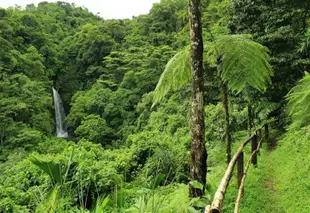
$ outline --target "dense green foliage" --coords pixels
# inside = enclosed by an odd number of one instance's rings
[[[227,81],[229,88],[230,129],[233,135],[233,150],[244,138],[247,125],[247,105],[250,100],[253,107],[254,122],[257,127],[266,119],[276,116],[280,128],[286,127],[287,131],[279,140],[279,149],[273,152],[263,151],[261,157],[271,163],[250,171],[242,212],[255,212],[262,208],[269,212],[309,212],[309,200],[305,199],[309,193],[308,161],[309,143],[309,74],[303,74],[309,71],[310,5],[307,1],[201,0],[204,41],[205,45],[204,78],[205,100],[205,136],[208,153],[208,185],[205,197],[198,199],[188,199],[188,183],[200,187],[189,178],[190,144],[189,126],[190,90],[186,85],[191,79],[189,67],[189,30],[186,0],[162,0],[154,4],[149,14],[123,20],[104,20],[83,8],[64,2],[49,3],[43,2],[36,5],[28,5],[23,9],[17,6],[5,9],[0,8],[0,212],[118,212],[149,213],[200,212],[209,203],[225,169],[224,110],[220,102],[220,80]],[[55,117],[52,93],[52,86],[58,90],[63,100],[69,134],[69,139],[55,138]],[[232,212],[235,191],[228,191],[225,211]],[[263,184],[269,179],[273,181],[272,190]],[[272,211],[266,210],[270,205],[270,196],[275,204]],[[248,36],[231,34],[253,34]],[[262,199],[260,204],[255,199]]]

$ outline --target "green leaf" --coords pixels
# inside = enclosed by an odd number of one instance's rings
[[[121,190],[117,192],[117,206],[120,208],[124,207],[125,200],[126,196],[126,192],[122,190]]]
[[[187,209],[189,213],[200,213],[200,211],[196,210],[194,207],[190,206],[187,208]]]
[[[165,175],[161,174],[160,174],[156,176],[152,181],[149,188],[152,190],[156,189],[165,179]]]
[[[96,208],[91,212],[94,213],[100,213],[104,212],[105,208],[109,206],[112,206],[113,205],[111,199],[108,197],[106,197],[101,203],[101,198],[98,198],[96,204]]]
[[[192,181],[188,184],[192,185],[195,189],[197,189],[203,190],[203,184],[202,184],[196,180]]]

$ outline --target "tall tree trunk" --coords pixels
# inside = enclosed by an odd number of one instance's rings
[[[229,113],[228,96],[228,89],[227,84],[226,82],[222,82],[222,103],[224,108],[225,120],[225,130],[226,148],[226,160],[228,165],[231,160],[231,143],[232,139],[230,129],[230,120]]]
[[[252,107],[249,103],[248,105],[248,136],[251,136],[252,132],[253,117],[252,114],[253,114],[252,111]]]
[[[202,28],[201,23],[200,0],[189,0],[189,11],[190,33],[190,40],[191,52],[190,56],[191,60],[192,80],[192,95],[191,118],[191,162],[190,173],[192,180],[198,181],[203,185],[203,189],[197,189],[190,185],[190,197],[199,197],[204,195],[205,186],[206,182],[207,162],[207,154],[205,146],[204,135],[205,128],[204,123],[203,91],[203,51]]]

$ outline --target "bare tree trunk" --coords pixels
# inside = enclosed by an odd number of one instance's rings
[[[207,162],[207,154],[205,146],[204,135],[205,128],[204,123],[203,91],[203,51],[202,28],[201,23],[200,0],[189,0],[189,11],[190,33],[191,59],[192,81],[192,96],[191,119],[191,160],[190,175],[192,179],[198,181],[203,185],[203,189],[197,189],[190,185],[190,197],[199,197],[204,195],[205,186],[206,182]]]
[[[229,113],[228,96],[228,90],[227,83],[223,82],[222,83],[222,101],[224,109],[225,119],[225,129],[226,147],[226,156],[227,166],[231,160],[231,141],[232,139],[230,129],[230,122]]]

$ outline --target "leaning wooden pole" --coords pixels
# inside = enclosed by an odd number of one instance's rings
[[[231,176],[235,165],[239,157],[243,151],[244,147],[252,140],[253,137],[254,136],[250,137],[244,141],[229,163],[225,173],[219,186],[216,192],[212,203],[210,207],[206,208],[205,213],[221,213],[222,206],[223,202],[227,187],[228,187]]]
[[[247,162],[245,170],[242,178],[241,183],[238,190],[238,194],[235,205],[234,213],[238,213],[241,201],[243,195],[245,180],[249,169],[252,162],[252,158],[259,152],[262,142],[264,138],[265,137],[261,137],[260,142],[259,140],[259,145],[258,145],[256,150],[253,151],[248,161]]]

